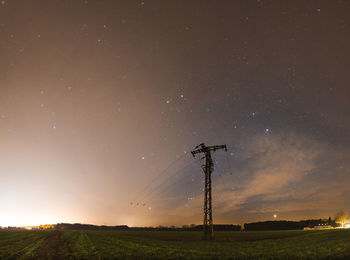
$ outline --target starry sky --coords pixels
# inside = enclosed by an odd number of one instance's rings
[[[240,224],[245,222],[278,219],[296,220],[310,218],[328,218],[340,210],[349,212],[350,172],[350,2],[338,0],[321,1],[317,0],[289,1],[266,0],[208,1],[190,0],[168,1],[100,1],[38,0],[32,1],[0,0],[0,226],[71,222],[113,225],[125,224],[133,226],[201,224],[203,216],[203,173],[201,156],[193,158],[190,152],[199,143],[228,146],[228,152],[222,150],[214,152],[213,193],[213,222]]]

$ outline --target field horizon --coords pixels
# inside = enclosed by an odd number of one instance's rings
[[[228,231],[251,230],[293,230],[318,227],[319,228],[324,226],[336,228],[340,226],[340,222],[330,217],[327,219],[309,219],[294,221],[296,220],[267,220],[255,222],[246,222],[242,224],[223,223],[213,224],[213,229],[217,231]],[[203,230],[203,224],[196,224],[170,225],[138,226],[129,226],[125,224],[111,225],[103,225],[84,223],[67,223],[59,222],[61,223],[34,225],[0,227],[0,229],[22,230],[23,229],[31,230],[40,229],[48,229],[71,230],[166,230],[178,230],[199,231]]]

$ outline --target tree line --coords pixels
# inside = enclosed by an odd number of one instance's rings
[[[287,221],[283,220],[279,221],[268,221],[249,223],[244,224],[244,230],[250,231],[255,230],[255,231],[262,230],[294,230],[303,229],[307,227],[312,228],[316,226],[335,226],[335,221],[330,218],[327,220],[319,219],[315,219],[296,221]]]
[[[203,231],[203,225],[197,225],[193,224],[189,225],[183,225],[182,227],[170,226],[143,227],[128,227],[127,225],[111,226],[106,226],[104,225],[100,226],[88,224],[75,223],[75,224],[64,223],[60,223],[55,226],[56,229],[63,230],[111,230],[132,231],[130,230],[137,231]],[[241,231],[241,225],[224,224],[217,224],[213,226],[214,231]]]
[[[266,221],[249,223],[245,223],[243,227],[245,231],[272,230],[292,230],[303,229],[306,227],[310,227],[321,226],[325,225],[330,226],[337,226],[335,219],[328,218],[330,219],[315,219],[296,221],[288,221],[284,220],[274,221]],[[197,225],[193,224],[189,225],[184,225],[180,227],[172,226],[141,227],[130,227],[126,225],[114,226],[101,226],[86,224],[75,223],[75,224],[61,223],[56,225],[56,229],[65,230],[117,230],[132,231],[130,230],[139,231],[203,231],[203,225]],[[241,231],[242,229],[241,225],[225,224],[217,224],[213,226],[214,231]]]

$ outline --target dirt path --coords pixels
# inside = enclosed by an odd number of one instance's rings
[[[69,246],[66,240],[64,240],[62,231],[54,230],[56,231],[49,232],[47,236],[41,244],[37,247],[33,253],[34,257],[31,259],[46,259],[50,260],[63,259],[75,259]]]

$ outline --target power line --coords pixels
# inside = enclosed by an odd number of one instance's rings
[[[186,156],[188,154],[184,154],[180,156],[180,157],[173,161],[164,169],[151,179],[149,183],[145,186],[145,188],[140,191],[135,197],[132,201],[131,204],[132,204],[138,200],[141,195],[142,195],[146,192],[147,192],[150,187],[154,184],[155,180],[161,178],[159,177],[165,176],[169,169],[175,164]]]
[[[173,178],[170,178],[170,175],[168,178],[163,180],[162,182],[158,183],[158,185],[151,190],[150,191],[149,193],[145,194],[144,199],[149,198],[151,198],[151,195],[155,194],[156,192],[165,190],[169,187],[173,185],[176,181],[177,180],[173,181]],[[191,165],[189,162],[188,164],[187,164],[181,168],[179,170],[175,171],[173,175],[175,175],[180,172],[183,171]]]

